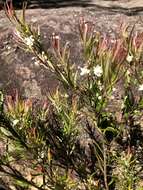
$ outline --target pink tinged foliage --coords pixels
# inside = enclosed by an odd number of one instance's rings
[[[53,32],[51,39],[52,46],[56,51],[60,51],[60,39],[59,35],[57,35],[54,33]]]
[[[93,35],[93,24],[89,23],[90,22],[85,21],[83,17],[81,17],[79,23],[79,30],[81,37],[84,42],[86,42],[86,40],[87,40],[89,36]]]
[[[108,45],[107,40],[107,38],[105,36],[99,41],[98,54],[99,56],[103,54],[105,50],[106,51],[108,48],[107,43]]]
[[[46,111],[47,110],[49,105],[48,101],[44,101],[43,106],[43,110]]]
[[[118,63],[122,63],[125,59],[127,55],[127,52],[125,48],[124,49],[123,40],[121,39],[119,39],[115,41],[113,48],[113,61]]]
[[[10,113],[13,109],[13,103],[12,96],[6,96],[6,103],[8,111],[10,111]]]
[[[8,112],[12,112],[16,110],[20,110],[19,109],[24,113],[28,113],[31,109],[32,111],[32,106],[33,106],[32,104],[32,100],[30,99],[24,100],[22,101],[19,96],[18,92],[16,91],[14,96],[6,96],[6,108]]]
[[[25,112],[27,112],[32,109],[33,104],[32,106],[32,100],[31,99],[27,99],[24,103],[24,108]]]
[[[15,12],[14,11],[12,0],[7,0],[5,5],[6,11],[7,14],[9,18],[12,18],[13,17]]]

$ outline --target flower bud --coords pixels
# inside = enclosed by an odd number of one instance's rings
[[[54,32],[52,35],[52,45],[54,49],[59,50],[60,48],[60,38],[57,34],[56,36]]]

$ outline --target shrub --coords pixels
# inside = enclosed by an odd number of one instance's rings
[[[85,190],[111,190],[127,190],[142,189],[141,181],[143,146],[142,135],[142,117],[143,99],[142,95],[143,87],[143,74],[142,70],[143,56],[143,34],[135,33],[134,26],[131,30],[128,26],[123,24],[119,39],[111,39],[103,36],[99,33],[94,31],[94,26],[81,18],[79,24],[79,28],[83,50],[83,65],[79,67],[71,63],[70,54],[68,44],[62,47],[60,36],[53,34],[51,38],[51,46],[53,54],[45,50],[41,42],[41,37],[39,29],[34,29],[25,21],[25,5],[23,8],[22,19],[19,19],[11,3],[5,5],[5,10],[8,17],[15,27],[15,38],[20,47],[32,53],[35,57],[36,61],[46,69],[53,73],[60,83],[55,92],[49,94],[48,101],[36,109],[31,100],[21,100],[17,92],[14,98],[10,96],[3,97],[2,92],[0,95],[0,136],[2,141],[6,143],[5,148],[1,154],[0,163],[0,171],[13,178],[15,186],[29,189],[33,187],[40,190],[65,190]],[[113,97],[120,80],[124,83],[123,89],[124,93],[119,105],[118,109],[111,104],[117,100]]]

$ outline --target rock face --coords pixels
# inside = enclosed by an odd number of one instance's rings
[[[137,22],[137,30],[143,30],[142,25],[142,19],[143,17],[141,11],[139,16],[128,16],[119,12],[115,13],[107,9],[99,7],[100,9],[95,6],[90,7],[67,7],[65,8],[39,9],[28,9],[26,14],[27,16],[27,21],[34,25],[39,25],[41,29],[42,39],[44,43],[45,47],[50,48],[50,37],[52,34],[54,32],[61,35],[62,42],[69,41],[71,48],[71,57],[73,61],[77,64],[83,64],[81,57],[81,51],[79,34],[78,29],[78,25],[79,17],[83,16],[86,20],[95,23],[95,30],[105,33],[111,36],[115,33],[119,33],[118,32],[120,24],[123,20],[132,25]],[[58,82],[54,79],[53,74],[41,67],[36,65],[32,55],[20,49],[15,42],[12,35],[13,31],[13,26],[9,22],[5,15],[4,11],[0,11],[0,76],[0,89],[9,94],[12,94],[14,89],[18,89],[19,93],[24,97],[32,97],[40,99],[47,96],[48,91],[54,89]]]
[[[22,7],[22,3],[26,1],[28,5],[28,7],[35,8],[51,8],[56,7],[54,8],[69,7],[77,6],[80,7],[97,7],[98,9],[102,9],[102,8],[106,9],[110,9],[110,11],[118,11],[126,13],[131,14],[141,11],[143,11],[143,1],[141,0],[12,0],[14,5],[17,7]],[[12,1],[10,0],[0,0],[0,5],[7,1]]]

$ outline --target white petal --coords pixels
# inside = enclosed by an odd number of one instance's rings
[[[141,91],[143,91],[143,83],[141,86],[140,84],[138,90]]]
[[[98,77],[100,77],[102,75],[103,71],[101,66],[97,65],[97,66],[93,68],[94,74],[95,75]]]
[[[79,69],[81,70],[80,75],[82,76],[90,73],[90,70],[85,67]]]

